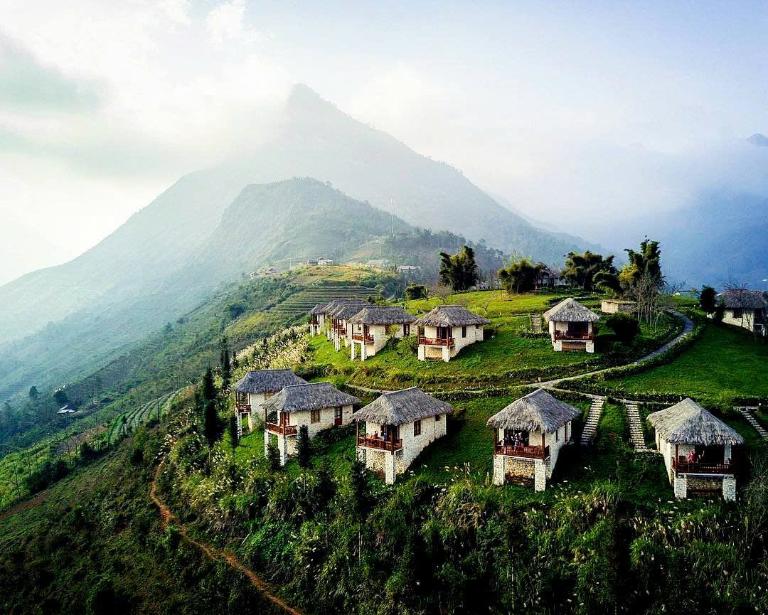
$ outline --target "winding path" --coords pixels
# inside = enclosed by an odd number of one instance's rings
[[[223,561],[232,568],[246,576],[251,584],[263,597],[286,613],[293,615],[302,615],[300,611],[290,607],[287,603],[274,593],[270,585],[254,571],[243,564],[234,553],[197,540],[190,535],[188,529],[159,497],[157,491],[157,481],[162,470],[164,462],[161,462],[157,467],[150,485],[149,497],[158,508],[164,529],[172,522],[178,527],[180,536],[188,543],[195,546],[209,560],[215,562]]]

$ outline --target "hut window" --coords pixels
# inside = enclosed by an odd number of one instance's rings
[[[558,442],[559,440],[559,428],[558,428],[555,433],[555,441]]]
[[[320,409],[314,409],[316,410],[311,410],[311,423],[316,423],[320,422]]]
[[[743,309],[734,309],[733,312],[733,318],[742,318],[743,311],[741,310]]]
[[[403,327],[403,332],[404,336],[409,336],[410,334],[410,325],[408,324],[404,324]]]
[[[414,436],[418,436],[421,435],[421,420],[418,420],[414,421]]]
[[[437,422],[441,421],[441,416],[443,415],[438,415],[440,414],[436,415],[435,416],[435,421]]]
[[[462,326],[461,333],[462,338],[466,338],[467,331],[467,327],[466,326]]]

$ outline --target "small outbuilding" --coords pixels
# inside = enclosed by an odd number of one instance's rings
[[[567,298],[543,314],[545,321],[549,323],[549,331],[554,351],[585,351],[589,353],[594,353],[595,349],[596,324],[600,316],[572,298]]]
[[[435,308],[420,318],[414,323],[418,328],[418,359],[422,361],[430,359],[442,360],[447,362],[458,354],[462,348],[484,339],[484,327],[491,322],[487,319],[473,313],[461,305],[442,305]]]
[[[296,454],[298,431],[303,426],[307,426],[309,439],[313,438],[319,431],[333,427],[349,424],[352,418],[354,405],[360,403],[359,399],[335,388],[329,383],[304,383],[284,387],[280,392],[264,402],[262,406],[266,416],[264,444],[266,457],[269,444],[276,442],[280,457],[280,464],[284,465],[288,457]]]
[[[290,369],[265,369],[247,372],[235,385],[236,407],[236,414],[238,426],[238,432],[242,433],[242,419],[247,418],[250,431],[254,429],[257,423],[261,424],[265,423],[265,416],[262,411],[262,403],[287,386],[307,383],[304,379],[294,374]]]
[[[572,440],[572,421],[581,413],[578,409],[557,399],[541,388],[509,404],[486,422],[494,431],[494,461],[493,481],[497,486],[510,482],[532,483],[536,492],[545,490],[547,481],[551,479],[561,448]]]
[[[453,412],[452,406],[423,392],[418,388],[410,388],[404,390],[384,393],[376,400],[354,413],[353,418],[357,423],[357,457],[368,469],[381,475],[387,484],[394,483],[396,476],[406,471],[415,458],[430,444],[447,433],[447,416]],[[365,423],[361,434],[360,423]]]
[[[364,308],[349,319],[351,342],[351,359],[355,360],[358,355],[362,362],[367,358],[374,355],[382,349],[391,337],[400,338],[410,335],[410,326],[417,319],[399,306],[370,306]]]
[[[724,309],[722,323],[740,327],[761,335],[766,335],[766,313],[768,309],[768,303],[762,292],[745,289],[730,289],[721,293],[719,297]]]
[[[624,313],[631,314],[635,312],[637,308],[636,302],[632,301],[612,298],[601,299],[601,311],[607,314]]]
[[[734,500],[736,496],[736,486],[735,465],[733,461],[733,447],[743,445],[744,439],[739,433],[690,398],[686,398],[677,404],[649,415],[648,420],[655,430],[656,446],[663,456],[670,482],[673,486],[675,497],[684,499],[692,495],[720,493],[725,500]]]

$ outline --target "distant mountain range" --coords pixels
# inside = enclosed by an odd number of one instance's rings
[[[586,246],[586,242],[542,230],[499,204],[450,166],[421,156],[402,143],[347,116],[304,86],[295,87],[285,106],[283,118],[273,139],[224,164],[184,176],[99,244],[71,262],[31,273],[0,288],[0,394],[40,379],[64,378],[76,368],[98,362],[203,301],[214,288],[260,265],[327,254],[342,256],[369,243],[377,235],[419,227],[451,232],[498,249],[556,263],[570,250]],[[311,178],[340,190],[333,197],[313,184],[261,186],[297,177]]]

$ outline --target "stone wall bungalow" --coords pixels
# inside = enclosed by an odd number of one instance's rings
[[[349,424],[352,419],[354,405],[361,403],[358,398],[338,390],[329,383],[304,383],[285,387],[278,393],[263,403],[263,409],[266,415],[264,444],[265,456],[270,442],[276,443],[280,456],[280,463],[284,466],[288,457],[296,455],[298,431],[303,426],[307,426],[309,439],[313,438],[320,431],[331,427]]]
[[[599,315],[584,306],[573,298],[569,298],[562,301],[543,314],[545,320],[549,325],[549,331],[554,351],[585,351],[589,353],[594,353],[595,349],[594,343],[597,329],[596,324],[599,319]]]
[[[382,349],[391,337],[400,338],[410,335],[411,324],[417,319],[402,308],[395,306],[382,307],[378,306],[368,306],[349,319],[351,342],[351,359],[355,360],[358,356],[362,362],[367,358],[373,356]]]
[[[394,483],[396,476],[406,471],[416,457],[430,444],[447,433],[447,415],[453,412],[453,408],[448,404],[433,397],[416,388],[410,388],[404,390],[384,393],[373,402],[355,412],[353,418],[357,423],[357,457],[370,470],[382,476],[387,484]],[[364,423],[362,433],[360,427]]]
[[[731,289],[723,292],[718,296],[724,307],[723,323],[744,328],[751,332],[766,336],[766,313],[768,309],[768,303],[762,291],[755,291],[744,289]]]
[[[547,481],[551,479],[561,448],[572,440],[572,421],[581,413],[578,409],[558,400],[543,389],[539,389],[511,403],[486,422],[494,431],[493,484],[500,485],[510,482],[532,483],[536,492],[545,490]]]
[[[336,300],[336,304],[328,310],[326,317],[329,321],[330,338],[333,342],[336,350],[340,350],[342,346],[347,347],[350,345],[350,335],[349,331],[348,320],[364,308],[371,305],[366,301],[358,299],[343,299]]]
[[[736,496],[736,468],[732,460],[733,447],[743,445],[744,441],[740,434],[694,401],[688,398],[677,404],[649,415],[648,420],[654,428],[656,444],[664,459],[669,479],[674,489],[675,497],[683,499],[693,495],[721,493],[725,500],[734,500]]]
[[[242,418],[247,418],[250,431],[254,429],[256,424],[264,424],[265,418],[262,407],[264,402],[287,386],[307,383],[304,379],[294,374],[290,369],[265,369],[263,370],[249,371],[235,385],[236,407],[236,414],[238,425],[238,432],[241,433]]]
[[[443,305],[435,308],[417,320],[414,324],[418,329],[418,359],[422,361],[430,359],[448,361],[459,353],[464,347],[484,339],[484,326],[491,324],[489,320],[471,312],[462,306],[456,305]]]

